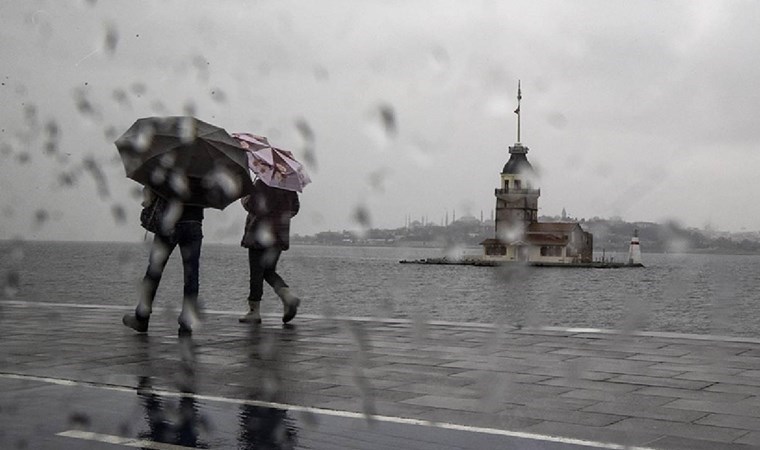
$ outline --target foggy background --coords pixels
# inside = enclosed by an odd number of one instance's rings
[[[145,232],[139,225],[139,185],[126,177],[113,141],[139,117],[188,114],[231,131],[263,134],[304,161],[313,181],[301,196],[302,211],[293,222],[292,233],[402,227],[407,217],[439,223],[449,214],[490,217],[501,170],[516,139],[516,81],[522,80],[522,143],[530,148],[528,158],[541,174],[539,215],[567,214],[580,218],[621,216],[625,221],[677,221],[686,226],[730,231],[757,230],[760,211],[752,201],[758,191],[760,112],[759,4],[751,1],[507,1],[221,1],[217,2],[72,0],[68,1],[7,1],[0,4],[0,220],[0,239],[140,240]],[[223,211],[207,210],[204,228],[207,241],[238,242],[245,213],[235,202]]]

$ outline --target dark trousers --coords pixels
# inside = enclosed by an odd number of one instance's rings
[[[199,287],[199,268],[202,239],[202,223],[193,221],[178,222],[170,235],[156,234],[151,249],[148,269],[143,279],[143,298],[148,306],[152,305],[165,267],[174,248],[179,244],[183,265],[184,280],[183,299],[194,302],[198,299]]]
[[[285,282],[276,272],[276,266],[280,256],[281,250],[277,248],[257,249],[249,248],[250,290],[248,302],[260,302],[263,294],[263,282],[266,281],[275,291],[288,286]]]

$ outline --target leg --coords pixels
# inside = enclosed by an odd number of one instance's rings
[[[124,325],[133,329],[138,332],[146,332],[148,328],[149,320],[152,310],[152,306],[162,275],[164,268],[175,245],[174,241],[169,237],[160,235],[156,235],[151,248],[148,268],[142,282],[139,301],[134,313],[124,315],[122,321]]]
[[[248,300],[249,312],[238,319],[242,323],[261,323],[260,308],[260,302],[263,294],[264,268],[262,263],[263,251],[258,249],[248,248],[249,274],[249,293]]]
[[[299,298],[290,293],[288,286],[276,271],[276,266],[282,251],[277,248],[271,248],[264,251],[262,259],[262,264],[264,271],[263,277],[273,288],[283,303],[284,311],[282,321],[286,323],[293,319],[297,313],[297,309],[300,303]]]
[[[281,252],[279,249],[273,248],[264,250],[261,260],[261,265],[263,269],[263,278],[276,292],[283,288],[287,288],[288,286],[278,273],[276,272],[276,268]]]
[[[155,235],[151,249],[149,259],[149,264],[145,275],[142,282],[140,299],[136,310],[139,316],[149,316],[152,312],[152,305],[165,267],[176,244],[169,236]]]
[[[192,332],[193,327],[198,323],[199,319],[198,303],[199,289],[199,277],[200,259],[202,243],[202,227],[200,222],[179,222],[175,228],[182,258],[184,279],[182,310],[179,317],[180,331]]]

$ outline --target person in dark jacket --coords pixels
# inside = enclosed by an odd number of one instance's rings
[[[251,193],[240,201],[248,213],[241,245],[248,249],[250,276],[250,290],[248,298],[249,312],[238,320],[244,323],[261,323],[260,304],[263,293],[263,282],[265,281],[272,287],[283,303],[284,311],[282,320],[285,324],[295,317],[301,300],[291,293],[287,284],[275,270],[282,251],[289,250],[290,220],[298,213],[300,206],[297,192],[295,192],[268,186],[259,179],[254,182]]]
[[[147,332],[153,304],[164,269],[174,249],[179,245],[183,265],[184,281],[182,309],[178,318],[179,334],[191,333],[198,323],[199,270],[202,238],[202,223],[204,216],[203,207],[185,204],[171,199],[162,217],[160,230],[155,233],[149,256],[149,264],[141,285],[140,297],[134,313],[124,315],[122,321],[124,325],[142,333]],[[157,200],[156,194],[146,187],[143,191],[143,206],[147,207]]]

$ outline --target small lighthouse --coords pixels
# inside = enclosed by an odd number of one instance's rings
[[[637,229],[635,229],[634,234],[631,240],[629,248],[628,263],[630,265],[642,265],[641,251],[640,247],[640,243]]]

